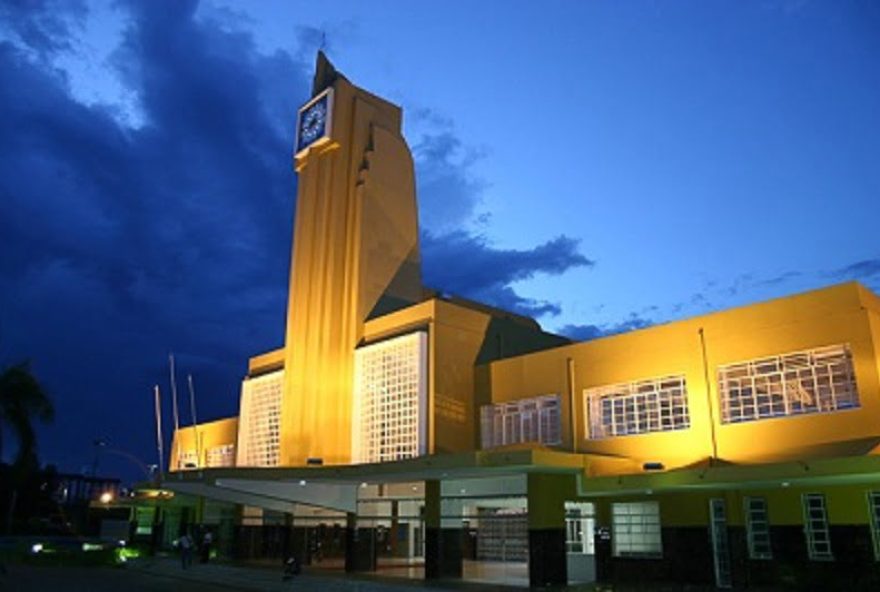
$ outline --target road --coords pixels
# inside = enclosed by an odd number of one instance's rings
[[[120,568],[104,567],[54,567],[9,565],[7,575],[0,575],[0,592],[43,592],[55,590],[66,592],[149,592],[176,591],[184,589],[188,592],[228,592],[234,588],[228,586],[194,581],[184,581],[171,577]]]

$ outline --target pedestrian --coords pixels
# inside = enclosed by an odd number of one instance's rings
[[[200,563],[208,563],[210,556],[211,547],[213,542],[213,536],[211,531],[207,530],[204,535],[202,541],[200,552]]]
[[[180,538],[178,542],[180,550],[182,569],[186,569],[191,565],[192,561],[193,540],[186,531]]]

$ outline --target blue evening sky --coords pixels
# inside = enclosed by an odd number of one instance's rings
[[[167,354],[176,352],[182,384],[193,373],[203,419],[234,414],[247,356],[282,345],[296,179],[290,164],[296,108],[307,99],[316,50],[321,47],[351,81],[404,107],[406,135],[416,159],[425,278],[431,286],[536,316],[545,328],[586,339],[854,279],[880,290],[880,4],[866,0],[603,2],[302,2],[10,0],[0,6],[0,197],[0,365],[28,358],[57,401],[58,417],[41,441],[41,457],[73,470],[91,461],[91,441],[99,436],[146,459],[154,456],[150,389],[158,382],[167,395]],[[108,472],[129,470],[109,459]]]

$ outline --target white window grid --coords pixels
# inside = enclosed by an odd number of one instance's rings
[[[178,453],[178,470],[191,470],[198,467],[198,457],[197,450],[183,450]]]
[[[561,444],[561,425],[560,400],[558,395],[553,394],[497,404],[485,405],[481,407],[481,443],[483,449],[512,444],[535,442],[550,445]]]
[[[804,516],[804,529],[808,550],[810,560],[829,560],[833,559],[824,494],[804,494],[802,500]]]
[[[766,499],[761,497],[745,497],[744,502],[744,512],[746,521],[747,539],[750,559],[765,560],[772,559],[772,549],[770,539],[770,529]]]
[[[353,436],[353,457],[356,462],[384,462],[416,457],[427,453],[427,336],[425,332],[416,332],[359,348],[355,353],[355,378]]]
[[[722,423],[736,423],[776,417],[825,412],[856,408],[860,406],[850,349],[848,345],[836,345],[783,354],[718,367],[718,378],[722,412]]]
[[[874,549],[875,559],[880,561],[880,492],[873,491],[868,493],[868,501]]]
[[[649,557],[657,557],[662,555],[662,541],[659,502],[633,502],[629,503],[612,503],[612,539],[613,555],[618,556]]]
[[[280,449],[280,419],[284,370],[274,372],[244,380],[242,384],[242,397],[239,423],[240,427],[237,451],[237,466],[256,467],[270,467],[279,465]]]
[[[206,465],[208,468],[223,467],[230,467],[235,465],[235,444],[225,444],[210,448],[207,452]]]
[[[595,530],[595,508],[593,503],[565,502],[566,530],[566,553],[595,555],[595,548],[594,534]]]
[[[683,375],[666,376],[591,388],[584,391],[585,407],[587,414],[586,423],[589,427],[589,439],[597,439],[636,434],[687,429],[690,425],[686,380]]]

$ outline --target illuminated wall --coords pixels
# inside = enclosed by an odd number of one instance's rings
[[[240,408],[238,443],[236,466],[253,467],[278,466],[279,457],[281,434],[281,402],[285,373],[282,369],[267,374],[247,378],[243,381]]]
[[[353,462],[382,462],[417,457],[427,453],[427,335],[423,330],[361,347],[355,352],[355,381],[353,415]]]
[[[280,446],[280,462],[284,465],[304,465],[308,458],[321,459],[324,464],[349,463],[351,456],[352,397],[355,349],[363,335],[363,325],[369,316],[420,301],[422,297],[414,175],[411,154],[401,133],[401,108],[358,88],[339,75],[321,54],[318,61],[313,96],[333,88],[332,123],[328,139],[297,156],[298,186],[284,359],[285,379],[281,412],[283,428]]]
[[[563,447],[582,452],[624,456],[642,462],[661,462],[668,468],[692,464],[714,456],[734,462],[760,462],[847,453],[837,442],[880,439],[880,388],[877,351],[880,303],[875,295],[853,282],[753,305],[491,363],[483,393],[497,403],[553,392],[563,393]],[[752,369],[760,367],[764,375],[741,380],[739,407],[747,396],[765,406],[776,388],[772,401],[785,401],[794,412],[787,416],[777,409],[761,411],[768,416],[754,421],[732,421],[731,407],[722,405],[720,393],[752,361]],[[855,393],[847,375],[847,362],[853,365]],[[617,392],[619,404],[600,402]],[[677,393],[686,392],[686,410]],[[747,383],[761,387],[753,392],[745,389]],[[591,437],[590,426],[600,430]],[[667,390],[666,403],[660,395]]]

